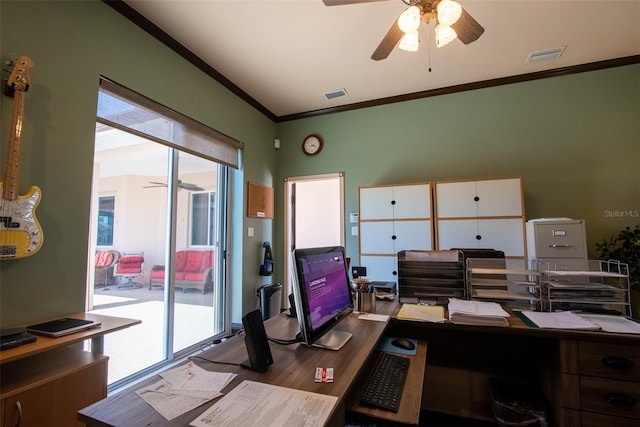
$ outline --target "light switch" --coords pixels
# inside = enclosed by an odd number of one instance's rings
[[[248,237],[254,237],[254,227],[248,227]]]

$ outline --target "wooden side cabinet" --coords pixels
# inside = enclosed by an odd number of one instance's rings
[[[0,374],[0,427],[7,427],[37,427],[82,426],[83,424],[77,421],[77,411],[106,397],[107,393],[107,373],[108,357],[87,352],[71,347],[64,347],[8,363],[2,364]]]
[[[637,343],[625,344],[614,344],[574,340],[562,340],[560,347],[561,383],[560,398],[560,420],[562,426],[575,426],[590,427],[610,425],[620,427],[635,426],[640,425],[640,348]]]

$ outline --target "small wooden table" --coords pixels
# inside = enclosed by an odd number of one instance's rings
[[[83,319],[88,319],[101,322],[100,327],[55,338],[40,336],[34,342],[10,349],[0,351],[0,424],[44,427],[71,426],[78,424],[76,411],[107,396],[107,369],[108,357],[103,354],[103,335],[140,323],[142,321],[87,313],[83,312],[64,316]],[[83,351],[73,345],[88,339],[92,341],[92,352]]]
[[[45,352],[89,339],[91,339],[91,351],[95,354],[103,354],[103,338],[105,334],[114,332],[141,323],[140,320],[115,317],[96,314],[85,312],[81,312],[64,316],[58,316],[58,318],[63,317],[91,320],[101,322],[101,327],[86,330],[56,338],[47,337],[38,335],[35,342],[10,349],[0,351],[0,365],[35,355],[39,353]],[[45,319],[41,321],[54,320],[54,319]],[[30,322],[29,325],[33,324],[38,322]],[[25,327],[28,325],[21,325]]]

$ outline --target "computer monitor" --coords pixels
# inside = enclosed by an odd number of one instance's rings
[[[351,337],[350,333],[333,329],[336,325],[353,311],[353,302],[345,258],[344,248],[340,246],[298,249],[293,251],[293,291],[301,341],[308,346],[316,346],[336,350],[342,347]]]

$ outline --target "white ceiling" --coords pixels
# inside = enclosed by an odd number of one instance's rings
[[[466,45],[457,40],[442,48],[435,47],[433,32],[434,24],[421,24],[420,33],[421,44],[419,52],[405,52],[396,47],[386,60],[374,61],[370,56],[406,5],[402,0],[390,0],[328,7],[320,0],[124,0],[128,4],[229,80],[274,115],[280,117],[452,86],[631,56],[640,55],[640,0],[457,0],[486,30],[476,42]],[[559,59],[526,64],[530,52],[563,46],[567,47]],[[322,94],[341,88],[345,88],[349,96],[327,101]]]

